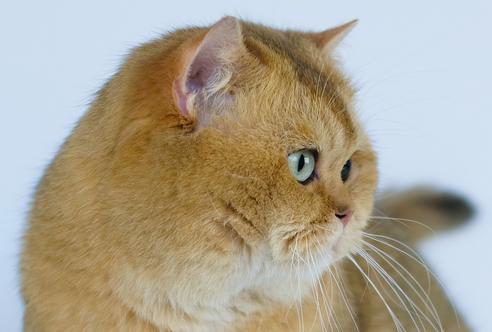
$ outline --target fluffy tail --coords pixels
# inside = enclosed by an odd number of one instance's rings
[[[435,233],[454,228],[466,223],[474,214],[474,210],[471,204],[464,198],[454,193],[432,189],[427,187],[416,187],[409,190],[397,192],[388,192],[384,194],[376,204],[375,215],[380,217],[375,226],[379,233],[396,237],[408,243],[415,243]]]

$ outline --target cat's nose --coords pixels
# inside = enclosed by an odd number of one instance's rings
[[[335,213],[335,216],[339,219],[341,223],[345,226],[347,225],[353,213],[350,209],[341,209],[339,212]]]

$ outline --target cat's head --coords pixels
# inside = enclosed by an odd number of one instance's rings
[[[114,182],[119,199],[125,200],[133,220],[131,245],[135,246],[141,260],[141,270],[160,276],[162,282],[180,280],[176,293],[193,292],[214,298],[223,288],[241,290],[257,283],[256,276],[273,271],[272,280],[284,278],[278,274],[301,262],[304,275],[318,275],[336,260],[350,253],[358,243],[372,209],[376,178],[376,159],[366,136],[353,111],[353,91],[330,56],[331,50],[354,24],[350,23],[318,34],[276,30],[226,17],[208,29],[191,29],[178,32],[173,37],[155,41],[138,49],[117,79],[123,87],[125,115],[121,132],[116,165],[120,168]],[[212,294],[199,287],[212,281],[220,283]],[[124,214],[120,205],[119,214]]]

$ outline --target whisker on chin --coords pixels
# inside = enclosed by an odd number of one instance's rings
[[[362,232],[364,237],[379,243],[404,255],[424,268],[427,276],[427,293],[422,290],[424,296],[429,297],[429,301],[421,301],[434,308],[434,306],[429,296],[431,284],[431,275],[435,281],[441,288],[445,288],[439,278],[426,264],[417,251],[408,245],[390,236],[379,234],[374,234],[366,232]],[[393,221],[409,228],[408,222],[424,228],[434,234],[435,230],[425,223],[416,220],[405,218],[394,218],[386,215],[381,211],[376,208],[374,209],[383,215],[381,216],[371,216],[369,219],[385,221]],[[452,301],[450,305],[454,313],[455,319],[459,326],[461,323],[458,317],[457,309]],[[436,310],[430,310],[427,308],[435,317],[440,329],[442,330],[442,324]],[[391,256],[381,248],[377,248],[381,251],[377,255],[388,255],[387,260]],[[409,276],[414,279],[413,275],[407,271]],[[395,261],[396,264],[401,265],[396,260]]]
[[[373,269],[380,277],[373,280],[369,274],[370,270],[366,272],[357,262],[352,255],[348,255],[348,259],[352,262],[362,275],[366,282],[376,293],[386,308],[394,324],[397,331],[406,331],[405,326],[399,318],[388,301],[387,289],[396,297],[397,303],[408,315],[416,331],[425,331],[427,326],[436,331],[443,331],[443,327],[437,311],[428,293],[431,282],[430,274],[438,279],[426,265],[421,257],[414,249],[402,242],[389,236],[369,233],[363,231],[362,236],[372,241],[379,243],[408,257],[427,270],[428,288],[427,292],[409,270],[399,263],[396,259],[381,248],[361,239],[361,243],[369,250],[376,252],[377,256],[394,271],[404,282],[403,286],[410,288],[405,290],[387,270],[373,257],[367,251],[360,247],[355,247],[355,252],[365,260],[368,268]],[[291,271],[293,267],[294,255],[297,262],[298,294],[297,309],[299,320],[299,330],[304,331],[305,327],[300,281],[301,264],[307,268],[313,281],[311,287],[316,313],[314,321],[319,317],[322,331],[327,331],[328,327],[331,331],[340,330],[341,326],[328,300],[325,288],[325,284],[320,277],[316,276],[313,268],[316,263],[311,246],[307,246],[306,259],[301,256],[297,237],[291,259]],[[332,295],[334,295],[333,282],[344,303],[356,330],[359,331],[357,321],[344,289],[343,278],[341,278],[336,265],[333,265],[335,273],[330,268],[325,272],[329,274]],[[401,223],[412,222],[432,230],[426,225],[417,221],[408,219],[384,217],[372,217],[370,218],[396,221]],[[317,252],[323,253],[322,246],[315,232],[313,232],[313,245]],[[328,227],[316,224],[316,228],[326,231],[334,231]],[[376,285],[376,281],[385,283],[389,288],[380,284],[381,288]],[[323,317],[323,309],[328,319],[326,323]],[[419,306],[415,301],[419,300]],[[419,307],[421,303],[423,307]]]
[[[363,276],[366,279],[377,294],[379,296],[391,317],[393,321],[398,332],[402,331],[406,331],[401,322],[395,314],[382,295],[378,288],[377,288],[372,280],[364,271],[357,262],[351,255],[348,255],[348,258],[360,272]]]
[[[415,293],[419,299],[424,305],[431,314],[433,319],[437,322],[441,330],[443,330],[441,321],[438,315],[437,310],[428,294],[427,293],[420,284],[410,272],[402,265],[395,259],[390,255],[386,253],[382,250],[369,243],[365,242],[368,247],[373,250],[400,275],[407,284]],[[414,286],[394,264],[396,264],[400,269],[406,273],[415,284]],[[416,290],[415,286],[418,288]],[[421,292],[423,295],[422,297]]]
[[[372,234],[367,232],[363,232],[363,236],[380,243],[393,249],[405,255],[411,259],[416,262],[425,269],[427,276],[428,292],[430,289],[431,279],[431,275],[440,287],[444,289],[445,288],[442,282],[438,276],[428,267],[419,253],[408,245],[390,236],[377,234]],[[371,218],[383,220],[394,221],[398,222],[401,224],[405,225],[405,222],[409,222],[414,223],[425,228],[429,230],[433,233],[436,233],[431,227],[417,220],[398,218],[372,216]],[[452,308],[455,318],[456,322],[460,324],[456,307],[452,301],[450,304]],[[397,247],[396,248],[396,244],[397,244],[410,251],[411,254]],[[392,241],[395,245],[389,243],[383,240]]]
[[[324,284],[323,281],[317,281],[319,282],[320,290],[322,293],[325,299],[325,311],[329,312],[328,313],[328,319],[330,326],[331,330],[333,330],[332,324],[331,323],[332,318],[335,325],[337,323],[334,316],[333,312],[331,309],[331,308],[327,302],[328,300],[326,296],[325,291],[323,285]],[[314,244],[319,251],[321,251],[322,246],[317,237],[315,235],[314,239],[316,240],[317,244],[315,242]]]
[[[332,264],[335,270],[335,275],[329,270],[331,275],[332,275],[341,294],[343,300],[348,310],[350,316],[355,327],[358,332],[360,332],[359,327],[355,318],[355,314],[353,310],[348,301],[348,298],[344,288],[345,286],[343,280],[343,276],[339,274],[338,269],[336,264]],[[340,283],[336,280],[339,279]]]
[[[439,286],[444,289],[445,288],[442,282],[438,276],[426,265],[423,259],[418,252],[406,244],[392,237],[388,236],[363,232],[363,236],[371,240],[382,244],[405,255],[425,269],[427,277],[427,291],[430,292],[431,276],[432,276]],[[454,303],[450,303],[457,323],[460,324],[456,307],[455,307]],[[404,250],[400,248],[396,247],[396,245],[400,245],[411,252],[409,253]],[[388,240],[396,243],[394,245],[383,240]]]
[[[314,321],[313,319],[313,326],[316,322],[316,318],[319,318],[322,331],[327,331],[324,322],[324,320],[320,305],[320,301],[318,292],[316,289],[316,283],[319,283],[319,278],[312,273],[312,269],[310,267],[311,278],[312,276],[313,281],[311,287],[314,297],[316,308],[316,315]],[[315,266],[315,261],[309,248],[308,246],[308,262],[311,261]]]
[[[423,326],[423,322],[415,309],[414,305],[410,304],[410,309],[405,301],[407,297],[405,293],[392,277],[389,276],[386,272],[378,263],[373,260],[371,256],[361,249],[361,251],[359,254],[367,263],[381,278],[377,279],[382,291],[386,294],[388,299],[395,303],[395,305],[402,307],[408,314],[412,322],[418,331],[420,331],[420,326]],[[388,292],[388,291],[383,283],[383,280],[389,287],[392,292]],[[397,298],[397,302],[392,296],[392,293]],[[418,321],[415,320],[414,313]],[[413,313],[409,310],[412,309]]]
[[[415,303],[389,274],[373,257],[363,250],[359,249],[358,254],[364,258],[369,265],[374,268],[390,288],[396,296],[409,316],[417,330],[420,331],[420,327],[421,325],[425,330],[425,326],[422,320],[422,316],[437,332],[440,329],[437,329],[432,321]],[[419,325],[415,319],[415,317],[417,318]],[[409,310],[412,309],[413,313]],[[409,309],[408,304],[410,307]]]
[[[428,289],[430,288],[431,278],[431,274],[434,278],[438,279],[436,275],[429,268],[425,263],[423,259],[414,249],[407,245],[391,237],[382,235],[375,234],[371,234],[366,232],[362,232],[363,236],[373,241],[380,243],[393,249],[405,255],[425,269],[427,277]],[[393,241],[398,244],[402,245],[404,248],[409,250],[414,256],[403,250],[381,239],[381,238]]]
[[[298,297],[298,302],[297,300],[298,306],[298,315],[299,319],[298,319],[300,326],[299,325],[299,330],[304,332],[304,318],[303,309],[302,304],[303,306],[300,284],[300,256],[298,252],[298,240],[296,237],[295,246],[295,252],[297,256],[297,277]]]

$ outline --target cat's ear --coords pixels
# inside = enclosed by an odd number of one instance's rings
[[[213,25],[199,44],[193,47],[187,56],[182,68],[173,85],[173,94],[176,105],[182,115],[197,121],[199,125],[205,125],[214,108],[222,108],[232,101],[232,96],[226,88],[238,66],[238,61],[245,50],[242,38],[240,24],[236,18],[228,16],[223,18]]]
[[[304,35],[313,42],[325,54],[330,54],[333,50],[344,38],[357,24],[358,20],[356,19],[341,25],[316,33],[308,33]]]

